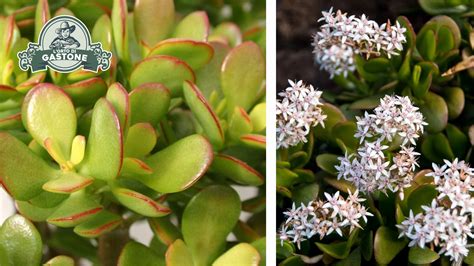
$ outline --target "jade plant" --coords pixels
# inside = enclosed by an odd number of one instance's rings
[[[0,184],[14,200],[18,213],[8,219],[0,228],[0,265],[71,265],[85,259],[97,265],[227,265],[235,262],[244,265],[265,265],[265,90],[264,30],[260,20],[244,21],[245,32],[237,24],[227,21],[213,27],[206,13],[202,11],[181,13],[171,0],[128,2],[124,0],[106,1],[39,1],[6,1],[0,7],[3,13],[0,17],[0,74]],[[62,14],[72,15],[82,19],[91,31],[93,41],[102,43],[103,48],[113,52],[111,68],[107,71],[97,73],[80,70],[69,73],[60,73],[49,70],[31,74],[20,70],[16,54],[31,41],[36,41],[38,33],[49,18]],[[144,243],[129,233],[131,225],[139,221],[147,221],[153,233],[152,242]],[[242,201],[235,186],[253,186],[256,193],[248,200]],[[242,219],[241,212],[248,212],[250,218]]]
[[[292,82],[290,87],[280,93],[281,99],[277,100],[277,145],[277,195],[278,224],[277,259],[281,265],[327,264],[344,265],[367,265],[371,264],[392,265],[423,264],[457,265],[474,263],[472,205],[474,201],[472,183],[473,169],[470,165],[474,140],[474,123],[472,97],[472,30],[469,13],[438,12],[416,33],[407,18],[401,16],[395,21],[379,24],[363,15],[358,17],[333,9],[322,12],[320,28],[314,36],[314,55],[317,66],[326,71],[336,86],[335,90],[319,89],[309,97],[309,89],[313,86]],[[457,5],[462,1],[420,1],[420,4],[433,3]],[[300,95],[296,100],[287,100],[290,92]],[[310,117],[318,117],[320,121],[312,124]]]

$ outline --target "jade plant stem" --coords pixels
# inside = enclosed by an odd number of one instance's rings
[[[113,266],[117,265],[118,259],[122,250],[129,240],[130,240],[129,235],[129,227],[122,226],[117,229],[109,233],[103,235],[99,237],[98,244],[98,254],[99,260],[102,266]]]

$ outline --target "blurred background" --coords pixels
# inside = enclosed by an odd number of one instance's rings
[[[380,24],[384,23],[388,18],[393,22],[400,15],[406,16],[411,22],[416,32],[430,17],[421,8],[416,0],[399,0],[395,1],[377,0],[354,1],[340,0],[277,0],[277,91],[285,89],[288,83],[287,79],[298,80],[303,80],[307,83],[325,90],[332,90],[336,87],[335,83],[331,82],[327,73],[323,71],[319,71],[319,67],[314,64],[311,42],[312,42],[312,35],[317,31],[320,24],[316,21],[321,17],[321,12],[334,7],[334,10],[341,9],[341,11],[358,16],[365,14],[371,19],[376,21]]]

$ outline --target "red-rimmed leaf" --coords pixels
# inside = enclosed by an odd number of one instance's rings
[[[50,223],[60,227],[73,227],[78,225],[86,221],[101,211],[104,208],[96,202],[90,195],[85,194],[85,191],[79,191],[74,193],[67,199],[62,203],[59,206],[54,212],[47,220],[49,224]]]
[[[213,158],[213,154],[212,147],[208,140],[202,136],[198,135],[191,135],[176,142],[166,148],[147,158],[145,161],[153,170],[153,174],[149,175],[137,176],[136,178],[143,183],[156,191],[164,193],[172,193],[181,191],[186,189],[199,180],[205,173],[212,162]]]
[[[146,46],[151,47],[168,36],[174,24],[175,19],[174,2],[173,0],[141,0],[135,2],[134,15],[134,25],[136,37],[139,43],[144,43]]]
[[[196,118],[200,124],[203,128],[205,133],[208,137],[210,141],[217,149],[221,148],[224,142],[224,134],[218,117],[203,95],[199,89],[196,85],[188,81],[183,84],[183,92],[186,102]]]
[[[182,238],[180,230],[170,221],[169,217],[160,217],[162,218],[158,218],[148,219],[149,224],[156,237],[164,244],[166,245],[170,245],[177,239]]]
[[[44,82],[46,76],[46,72],[40,72],[34,74],[29,78],[16,86],[16,90],[20,92],[21,93],[25,94],[31,89],[35,86],[43,82]]]
[[[90,105],[97,101],[101,97],[105,95],[107,91],[107,86],[103,79],[99,77],[94,77],[89,79],[84,80],[68,85],[64,86],[63,89],[71,98],[75,105],[79,106],[86,105]]]
[[[214,41],[209,42],[213,49],[214,54],[210,62],[203,67],[196,71],[196,84],[201,90],[207,99],[211,99],[210,97],[212,92],[215,91],[220,95],[222,95],[220,82],[221,68],[223,62],[230,49],[229,45]]]
[[[13,87],[6,85],[4,85],[0,84],[0,102],[1,102],[5,101],[9,99],[18,93]]]
[[[42,188],[47,191],[55,193],[59,193],[68,194],[75,192],[84,188],[88,186],[93,183],[93,179],[89,177],[82,176],[74,172],[62,172],[59,178],[51,180],[44,184]]]
[[[123,188],[116,188],[112,190],[114,195],[121,204],[133,211],[145,216],[150,217],[159,217],[167,215],[172,211],[167,207],[158,203],[152,199],[142,194],[135,191]]]
[[[222,175],[238,183],[246,185],[259,186],[264,183],[264,177],[257,171],[244,162],[234,157],[227,155],[221,154],[215,155],[215,157],[212,165],[210,169],[214,173]]]
[[[8,115],[4,117],[0,117],[0,130],[4,130],[21,129],[23,128],[22,122],[21,115],[20,113],[18,113],[14,114]]]
[[[44,266],[74,266],[75,264],[74,260],[67,256],[61,255],[53,258],[44,264]]]
[[[242,42],[242,32],[241,32],[239,27],[234,23],[230,22],[225,22],[220,24],[215,28],[214,28],[211,36],[210,39],[221,38],[222,38],[232,47],[234,47]]]
[[[210,26],[209,19],[205,11],[197,11],[192,13],[191,13],[182,19],[176,27],[174,32],[173,37],[182,38],[186,38],[201,41],[207,41],[209,34]]]
[[[266,136],[262,135],[252,134],[247,134],[240,137],[240,141],[247,146],[254,148],[265,150],[266,148]]]
[[[46,221],[49,216],[56,210],[56,207],[46,208],[42,208],[34,205],[26,201],[16,201],[16,207],[19,213],[28,219],[35,222],[42,222]]]
[[[229,123],[228,131],[228,135],[231,139],[235,141],[237,140],[243,135],[251,133],[253,131],[253,127],[252,122],[249,116],[245,110],[241,107],[235,106],[234,111]]]
[[[74,232],[79,235],[83,237],[90,238],[95,238],[106,233],[111,231],[121,224],[122,218],[118,215],[104,210],[99,213],[93,217],[89,220],[79,225],[74,228]]]
[[[80,173],[97,179],[106,180],[112,180],[117,177],[121,168],[123,157],[123,144],[122,133],[119,120],[112,105],[105,99],[101,98],[96,104],[94,108],[88,142],[83,162],[80,165]]]
[[[35,16],[35,30],[34,41],[38,40],[40,33],[41,30],[43,26],[51,17],[49,9],[48,0],[39,0],[37,4]]]
[[[165,85],[158,83],[144,83],[135,88],[130,94],[131,116],[131,124],[134,125],[141,122],[147,122],[156,125],[165,115],[168,111],[171,97],[170,91]]]
[[[158,137],[156,131],[150,123],[138,123],[130,127],[125,144],[125,156],[130,157],[140,158],[145,156],[151,152],[155,146],[157,142]]]
[[[0,182],[15,199],[20,200],[28,200],[38,195],[43,191],[42,188],[43,184],[58,175],[58,171],[52,168],[44,161],[38,157],[23,143],[8,133],[0,132]]]
[[[173,97],[180,96],[182,92],[182,83],[187,80],[195,82],[195,76],[193,71],[190,66],[183,61],[175,57],[162,55],[152,56],[145,59],[136,65],[131,74],[130,81],[131,87],[135,88],[145,83],[161,83],[167,87],[170,90]]]
[[[169,246],[166,252],[165,259],[166,257],[166,265],[171,266],[189,265],[193,265],[192,255],[191,254],[185,243],[181,239],[177,239],[174,243]]]
[[[147,164],[140,160],[135,158],[125,158],[123,162],[121,173],[123,175],[129,175],[131,176],[136,175],[142,175],[151,174],[153,171]]]
[[[227,251],[222,255],[215,261],[213,262],[213,266],[224,266],[232,264],[238,264],[252,266],[258,266],[261,259],[260,255],[257,249],[251,245],[247,243],[240,243]]]
[[[118,57],[123,60],[128,61],[130,56],[129,51],[128,35],[127,20],[127,13],[128,15],[127,6],[127,0],[114,0],[112,12],[111,17],[113,36],[115,47],[117,51]]]
[[[214,52],[212,46],[205,42],[203,42],[185,39],[167,39],[157,44],[150,52],[148,56],[159,55],[167,55],[171,56],[176,57],[184,61],[193,69],[198,69],[202,67],[208,63],[212,59]]]
[[[112,105],[119,119],[124,135],[128,132],[128,128],[130,123],[130,102],[128,93],[124,87],[119,83],[116,82],[109,86],[107,93],[106,98]]]

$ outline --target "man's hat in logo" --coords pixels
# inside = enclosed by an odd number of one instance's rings
[[[63,21],[62,23],[61,21],[60,27],[56,29],[56,33],[58,34],[63,30],[69,29],[70,33],[71,33],[75,30],[75,26],[74,25],[70,26],[69,27],[69,23],[67,21]]]

